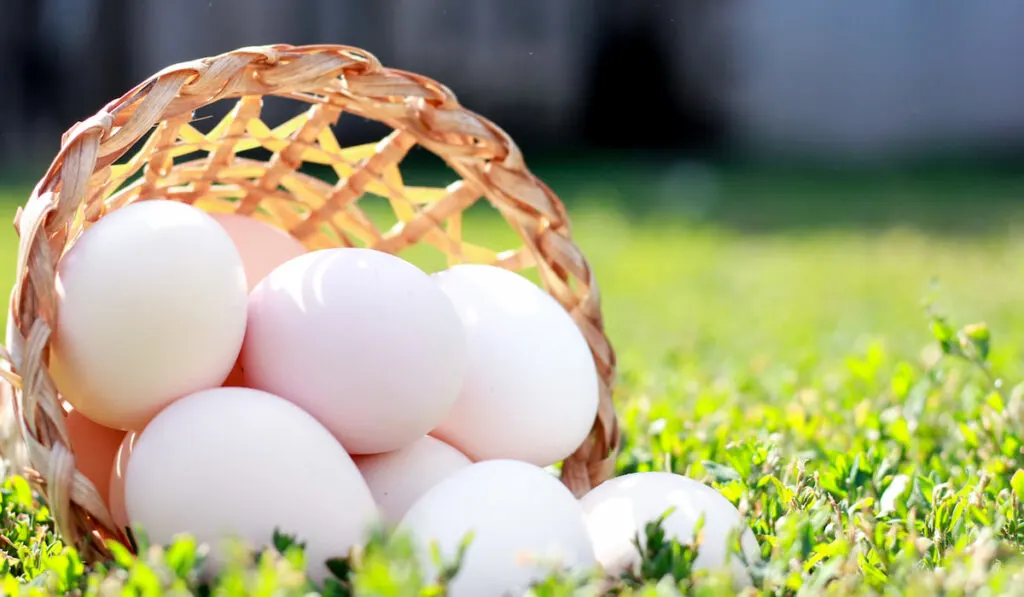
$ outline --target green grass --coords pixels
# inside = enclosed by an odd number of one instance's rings
[[[712,484],[748,514],[767,563],[755,570],[759,592],[768,595],[996,595],[1021,586],[1024,539],[1024,370],[1021,352],[1024,335],[1024,237],[1016,233],[1023,213],[1011,199],[1024,196],[1024,183],[1017,173],[972,177],[953,173],[850,177],[726,170],[711,184],[703,172],[634,169],[593,182],[583,166],[562,169],[542,164],[537,169],[569,202],[577,238],[598,274],[609,334],[619,353],[620,375],[617,397],[626,443],[619,459],[619,472],[672,469]],[[136,595],[195,588],[195,548],[186,541],[166,551],[148,550],[137,560],[122,552],[114,562],[87,570],[53,533],[49,516],[20,478],[11,478],[0,491],[4,592],[27,587],[54,593],[76,588],[88,594],[124,586]],[[403,544],[378,538],[326,592],[404,596],[416,579]],[[627,579],[619,589],[638,595],[667,595],[670,584],[694,595],[730,595],[717,577],[688,570],[692,547],[660,543],[653,533],[643,579]],[[308,589],[293,569],[302,554],[281,544],[255,564],[239,564],[220,579],[212,594],[300,594]],[[475,213],[466,226],[477,236],[512,242],[498,220]],[[536,595],[567,595],[586,579],[555,579],[536,589]],[[0,236],[0,271],[14,272],[15,237]],[[1,191],[0,220],[8,222],[25,189]],[[412,256],[431,268],[438,264],[422,251]],[[644,205],[630,205],[629,193],[645,197]],[[963,324],[981,321],[988,327],[960,329]]]

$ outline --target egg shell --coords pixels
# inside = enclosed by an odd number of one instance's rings
[[[354,460],[376,501],[386,522],[390,524],[397,524],[416,500],[437,483],[455,472],[472,464],[468,458],[456,449],[433,437],[424,436],[418,440],[393,452],[363,456],[355,456]]]
[[[596,569],[596,560],[587,533],[579,503],[564,485],[541,468],[522,462],[510,460],[492,460],[473,464],[456,472],[437,484],[413,504],[398,526],[399,531],[411,537],[427,578],[435,579],[438,571],[431,557],[431,542],[436,542],[444,561],[451,562],[468,532],[474,533],[459,570],[450,586],[449,597],[496,597],[508,594],[520,594],[530,583],[547,577],[553,569],[584,571]]]
[[[244,267],[249,290],[256,286],[263,278],[279,265],[306,252],[302,244],[287,232],[269,223],[256,218],[238,214],[226,213],[213,213],[209,215],[223,227],[234,243],[241,257]]]
[[[139,429],[164,406],[186,394],[220,385],[234,364],[244,336],[247,304],[247,287],[241,259],[230,238],[210,216],[186,204],[165,200],[148,200],[128,205],[110,213],[88,228],[59,262],[57,288],[60,305],[58,325],[51,345],[50,370],[59,393],[79,411],[98,424],[119,429]]]
[[[640,556],[632,542],[638,533],[643,534],[646,524],[659,518],[670,508],[676,508],[661,525],[667,536],[685,544],[693,543],[697,521],[704,515],[703,538],[695,564],[698,569],[720,570],[730,565],[737,587],[751,585],[749,572],[738,555],[731,553],[730,534],[742,526],[740,541],[743,553],[749,562],[760,561],[760,549],[752,532],[745,526],[738,511],[728,500],[713,488],[685,476],[663,472],[643,472],[630,474],[608,480],[592,490],[580,500],[598,560],[608,574],[617,575],[640,565]]]
[[[230,372],[227,377],[221,385],[224,387],[246,387],[245,383],[244,374],[242,367],[241,358],[240,358]]]
[[[465,334],[450,301],[425,273],[409,263],[387,253],[365,249],[345,248],[309,252],[276,268],[250,294],[248,327],[242,357],[246,385],[288,398],[322,422],[352,455],[393,451],[424,436],[445,416],[459,393],[466,361]]]
[[[467,332],[468,363],[459,398],[445,419],[431,434],[461,450],[474,461],[503,458],[518,459],[544,467],[563,460],[577,449],[591,430],[598,408],[598,381],[596,367],[586,340],[567,311],[549,295],[522,276],[508,270],[486,265],[464,264],[433,274],[440,288],[450,297]]]
[[[256,548],[270,544],[275,529],[304,541],[311,577],[322,580],[328,573],[325,562],[328,558],[347,556],[351,547],[363,543],[379,517],[372,496],[352,460],[327,430],[294,404],[265,392],[244,388],[219,388],[200,392],[178,400],[159,413],[138,436],[128,462],[125,490],[126,510],[133,529],[140,526],[154,544],[169,544],[176,534],[186,532],[211,546],[211,565],[216,569],[229,554],[224,539],[241,539]]]
[[[104,503],[109,504],[110,475],[116,454],[127,432],[102,426],[87,418],[75,409],[66,414],[65,425],[75,459],[75,468],[93,484]]]
[[[109,478],[109,496],[108,507],[115,525],[121,530],[130,525],[125,505],[125,479],[127,472],[127,466],[138,437],[138,432],[132,431],[126,433],[116,452]]]

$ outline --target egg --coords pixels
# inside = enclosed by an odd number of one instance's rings
[[[247,286],[241,258],[228,235],[210,216],[191,206],[167,200],[146,200],[113,211],[88,228],[59,262],[56,285],[60,307],[57,328],[51,344],[49,368],[58,391],[83,415],[103,426],[128,430],[140,428],[163,407],[181,396],[221,384],[234,364],[244,337],[247,303]]]
[[[285,231],[259,219],[231,213],[210,213],[211,217],[223,227],[234,243],[241,257],[244,267],[249,290],[253,288],[271,271],[279,265],[306,252],[302,244]]]
[[[93,484],[104,503],[109,504],[110,475],[116,454],[126,433],[125,431],[107,428],[92,421],[73,408],[65,417],[65,424],[77,470]]]
[[[393,452],[363,456],[355,456],[354,460],[380,509],[385,521],[390,524],[397,524],[412,504],[428,490],[446,477],[471,464],[470,460],[458,450],[430,436],[424,436],[418,440]]]
[[[221,385],[225,387],[245,387],[244,374],[241,363],[241,357],[232,369],[227,377]]]
[[[154,544],[169,544],[177,533],[186,533],[211,546],[211,564],[214,569],[226,562],[225,539],[241,539],[254,548],[270,545],[275,529],[304,541],[311,577],[322,580],[327,574],[326,559],[347,556],[351,547],[364,543],[379,517],[371,494],[351,458],[324,427],[294,404],[265,392],[246,388],[215,388],[183,397],[160,412],[140,433],[131,452],[125,479],[125,506],[133,531],[140,527]]]
[[[531,583],[547,577],[553,569],[588,571],[597,567],[579,503],[565,486],[542,469],[528,463],[511,460],[489,460],[462,468],[435,485],[413,504],[398,526],[400,532],[411,538],[427,577],[435,579],[439,571],[431,556],[431,544],[435,542],[444,561],[451,562],[467,534],[474,533],[459,570],[450,586],[449,597],[496,597],[508,594],[519,594]]]
[[[247,334],[242,354],[245,384],[292,400],[326,426],[352,455],[393,451],[428,433],[446,414],[457,397],[466,363],[465,333],[450,301],[429,276],[408,262],[383,252],[354,248],[317,250],[291,260],[272,271],[250,294]]]
[[[461,450],[473,460],[509,458],[547,466],[564,459],[579,447],[592,427],[598,408],[598,376],[588,344],[568,312],[556,300],[525,278],[511,271],[487,265],[458,265],[433,275],[438,285],[451,298],[467,333],[468,363],[460,395],[448,415],[431,434]]]
[[[108,506],[112,518],[119,530],[129,526],[129,522],[125,505],[124,489],[128,463],[138,436],[137,432],[132,431],[126,433],[115,454],[112,469],[109,473],[109,497]]]
[[[760,561],[760,549],[752,532],[742,522],[741,515],[727,499],[711,487],[684,476],[665,472],[643,472],[629,474],[606,481],[586,494],[580,501],[598,560],[607,573],[617,575],[640,564],[640,556],[633,542],[637,534],[643,535],[646,525],[662,516],[670,508],[675,508],[662,524],[666,536],[686,545],[693,542],[697,521],[704,515],[703,538],[695,564],[697,569],[725,570],[728,558],[737,586],[748,586],[752,583],[749,573],[739,556],[730,552],[730,534],[739,531],[743,554],[750,563]]]

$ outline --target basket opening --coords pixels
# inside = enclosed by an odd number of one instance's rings
[[[338,109],[331,105],[278,97],[246,97],[214,103],[159,123],[112,166],[106,182],[97,186],[74,222],[83,228],[108,212],[138,200],[168,198],[189,203],[208,211],[241,213],[263,219],[291,232],[310,249],[344,246],[368,247],[395,253],[431,273],[463,262],[490,263],[517,270],[539,284],[540,278],[519,236],[473,184],[463,180],[442,158],[418,145],[409,133],[397,133],[383,124]]]
[[[234,101],[226,100],[222,100],[202,106],[194,111],[191,122],[192,126],[204,134],[208,134],[216,125],[216,124],[224,119],[235,105]],[[268,104],[277,104],[276,110],[280,112],[283,106],[279,98],[264,98],[265,106]],[[267,112],[267,107],[263,109]]]

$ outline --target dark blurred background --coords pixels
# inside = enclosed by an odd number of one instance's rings
[[[1024,3],[929,0],[823,2],[816,0],[153,0],[2,0],[4,68],[0,72],[3,141],[0,156],[6,161],[51,153],[60,132],[148,75],[176,62],[261,43],[347,43],[368,49],[387,64],[442,79],[468,105],[498,121],[524,142],[554,148],[589,146],[669,148],[699,154],[739,151],[796,154],[839,160],[967,151],[1006,152],[1024,149]]]
[[[664,345],[711,351],[725,360],[753,351],[815,355],[827,342],[843,352],[860,333],[884,331],[911,352],[922,346],[919,301],[937,278],[954,313],[989,318],[995,330],[1024,331],[1024,155],[1024,0],[0,0],[0,271],[13,271],[17,242],[9,223],[59,148],[61,133],[150,75],[172,64],[250,45],[332,43],[355,45],[375,54],[384,64],[429,75],[449,86],[465,105],[506,128],[524,149],[529,165],[570,205],[576,236],[599,272],[610,325],[622,344],[655,355]],[[382,131],[354,117],[342,118],[336,131],[345,143],[379,139]],[[298,105],[268,100],[263,117],[272,125],[297,114]],[[213,127],[217,111],[197,114],[196,128]],[[499,222],[479,229],[497,235]]]
[[[467,106],[501,124],[539,165],[550,157],[563,164],[583,156],[632,159],[654,169],[662,187],[682,181],[698,189],[719,188],[723,168],[809,168],[842,171],[927,169],[929,181],[973,168],[1019,178],[1024,157],[1024,2],[943,0],[828,2],[817,0],[231,0],[0,0],[5,17],[0,22],[0,171],[34,180],[58,148],[61,132],[165,65],[250,45],[273,43],[341,43],[359,46],[377,55],[387,65],[420,72],[446,83]],[[340,133],[356,138],[364,134],[357,125]],[[757,177],[743,184],[768,185]]]

